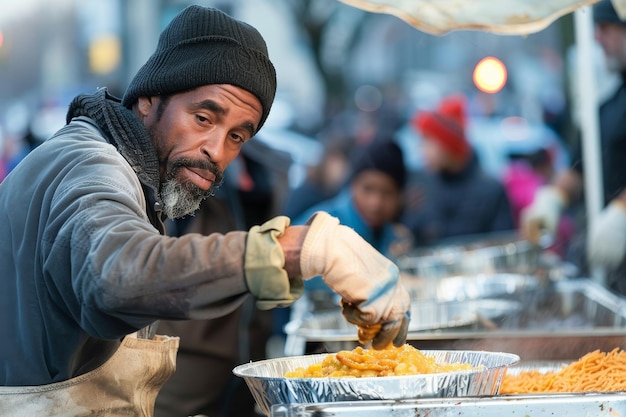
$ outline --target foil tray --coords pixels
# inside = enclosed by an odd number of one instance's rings
[[[577,279],[558,281],[543,289],[537,294],[532,308],[524,308],[517,319],[495,329],[481,329],[465,331],[448,331],[412,333],[409,337],[410,343],[422,349],[451,349],[504,351],[517,354],[525,361],[571,361],[597,349],[608,351],[618,347],[626,350],[626,299],[611,292],[591,279]]]
[[[507,232],[482,235],[460,239],[451,239],[450,242],[427,248],[417,249],[410,253],[399,258],[397,263],[401,271],[422,278],[443,278],[458,275],[474,275],[484,273],[508,273],[535,274],[540,268],[541,248],[521,239],[514,233]]]
[[[431,330],[409,332],[407,340],[410,344],[422,350],[434,350],[438,349],[511,352],[518,355],[525,361],[537,360],[562,361],[576,360],[587,353],[596,350],[610,351],[617,346],[626,350],[626,298],[614,294],[592,280],[583,278],[556,281],[539,287],[529,301],[522,302],[522,310],[517,314],[508,314],[495,320],[483,317],[475,325],[463,327],[444,327]],[[311,347],[332,351],[353,349],[356,345],[355,340],[338,341],[340,336],[308,341],[307,336],[324,336],[320,333],[308,335],[304,330],[304,337],[288,334],[285,352],[300,352],[313,353]],[[326,327],[324,335],[331,336],[333,329]],[[323,342],[322,347],[309,344]]]
[[[370,417],[389,415],[396,417],[440,417],[463,416],[499,417],[503,416],[524,417],[550,417],[566,415],[570,417],[626,417],[626,393],[618,392],[617,393],[541,394],[492,396],[476,398],[440,398],[414,399],[395,401],[383,400],[371,401],[274,405],[271,409],[271,417],[347,417],[351,416]],[[521,361],[507,369],[507,373],[516,374],[520,372],[533,370],[541,372],[557,371],[569,362],[539,361]]]
[[[233,369],[233,374],[243,378],[264,415],[270,415],[272,405],[280,404],[300,404],[326,402],[375,400],[398,400],[415,398],[446,397],[492,396],[498,393],[506,368],[519,362],[519,357],[510,353],[459,351],[424,351],[425,355],[433,357],[440,363],[469,363],[475,366],[482,365],[484,369],[467,371],[392,377],[364,378],[287,378],[283,376],[286,372],[320,362],[327,354],[308,355],[265,360],[241,365]]]
[[[541,281],[536,276],[510,273],[463,275],[448,276],[443,278],[421,278],[402,273],[402,283],[409,292],[413,301],[459,301],[489,298],[497,298],[506,299],[528,303],[532,302],[532,297],[540,287]]]
[[[481,321],[490,321],[496,325],[504,325],[503,320],[517,316],[523,307],[522,303],[511,300],[489,299],[440,302],[425,301],[411,303],[411,320],[408,331],[413,332],[471,327]],[[345,320],[340,311],[336,310],[311,314],[301,319],[294,319],[285,326],[285,333],[303,338],[307,341],[357,341],[357,327]]]
[[[373,401],[276,405],[271,410],[271,417],[376,417],[383,416],[406,417],[441,417],[460,416],[501,417],[505,416],[520,417],[553,417],[557,416],[580,417],[626,417],[626,393],[592,393],[579,395],[569,394],[555,395],[503,396],[475,398],[420,399],[396,401]]]

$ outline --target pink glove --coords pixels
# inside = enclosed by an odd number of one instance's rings
[[[309,221],[310,228],[303,243],[300,262],[303,279],[321,275],[330,288],[342,297],[343,314],[348,321],[359,326],[359,341],[364,344],[371,342],[374,349],[384,348],[393,342],[396,347],[405,343],[408,329],[410,300],[409,294],[400,282],[398,267],[375,249],[351,228],[339,224],[339,220],[324,212],[316,212]]]

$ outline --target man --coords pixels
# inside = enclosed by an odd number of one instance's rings
[[[599,116],[604,195],[606,206],[590,229],[586,241],[586,253],[590,263],[607,267],[609,287],[626,295],[626,280],[622,278],[626,272],[626,190],[626,165],[624,161],[626,154],[626,85],[623,80],[626,75],[626,21],[619,18],[610,0],[603,0],[593,6],[595,29],[595,37],[605,54],[607,69],[621,73],[622,83],[614,94],[600,106]],[[522,230],[530,240],[537,241],[543,235],[553,235],[563,208],[579,201],[583,190],[582,159],[580,154],[573,158],[573,165],[558,176],[553,183],[539,190],[532,204],[522,214]]]
[[[466,135],[466,98],[458,94],[443,98],[435,111],[419,111],[410,123],[422,137],[422,149],[427,171],[417,192],[413,189],[410,194],[420,193],[420,198],[409,198],[402,220],[414,234],[416,245],[423,246],[435,244],[442,239],[465,237],[503,231],[514,230],[514,225],[511,207],[504,186],[497,179],[490,176],[483,171]]]
[[[175,17],[161,34],[156,50],[131,81],[121,102],[102,89],[91,95],[80,95],[70,104],[66,126],[28,155],[0,185],[0,263],[4,267],[0,284],[0,325],[4,339],[0,349],[0,407],[3,415],[152,416],[155,394],[173,370],[178,339],[164,336],[150,337],[155,320],[212,318],[230,313],[251,293],[261,309],[288,305],[301,295],[304,278],[321,275],[341,297],[346,318],[359,326],[360,340],[377,348],[405,343],[409,297],[398,279],[398,268],[351,230],[326,213],[317,213],[306,226],[290,227],[287,217],[277,217],[246,232],[165,237],[162,219],[191,215],[220,182],[227,165],[238,155],[243,144],[256,134],[268,116],[276,89],[275,72],[262,37],[254,28],[214,9],[191,5]]]

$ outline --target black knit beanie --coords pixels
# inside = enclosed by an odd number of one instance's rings
[[[276,90],[276,75],[274,67],[269,58],[265,41],[255,28],[216,9],[194,5],[187,7],[176,16],[161,33],[156,50],[134,77],[123,96],[122,104],[130,109],[139,97],[173,94],[212,84],[230,84],[244,89],[255,95],[260,100],[263,110],[257,132],[266,120],[273,102]]]
[[[406,181],[406,169],[401,148],[395,142],[390,139],[378,140],[365,147],[353,163],[352,179],[364,171],[369,170],[374,170],[383,172],[390,176],[401,190],[404,186]]]
[[[599,23],[603,22],[606,23],[614,23],[624,25],[626,25],[626,21],[621,20],[618,15],[610,0],[603,0],[593,5],[593,18],[594,22]]]

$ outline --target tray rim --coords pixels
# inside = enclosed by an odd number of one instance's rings
[[[456,371],[452,372],[409,375],[377,377],[366,377],[356,378],[360,381],[377,381],[384,377],[386,381],[401,380],[418,376],[422,377],[435,376],[439,376],[443,374],[453,374],[458,375],[481,373],[511,367],[519,363],[521,359],[518,355],[514,353],[479,350],[428,349],[419,350],[427,356],[433,353],[439,353],[443,354],[450,353],[483,354],[491,354],[511,359],[511,363],[503,365],[495,365],[478,369]],[[282,379],[285,377],[269,376],[260,376],[244,374],[242,371],[253,366],[261,366],[272,362],[294,360],[311,360],[311,363],[322,360],[329,355],[337,354],[337,352],[322,353],[280,357],[248,362],[237,366],[233,368],[232,373],[237,376],[243,378],[248,378],[260,380],[273,380]],[[322,380],[327,379],[340,381],[347,378],[326,377],[322,378],[314,378]],[[313,378],[289,378],[289,380],[309,380]],[[348,379],[354,380],[353,377]]]

